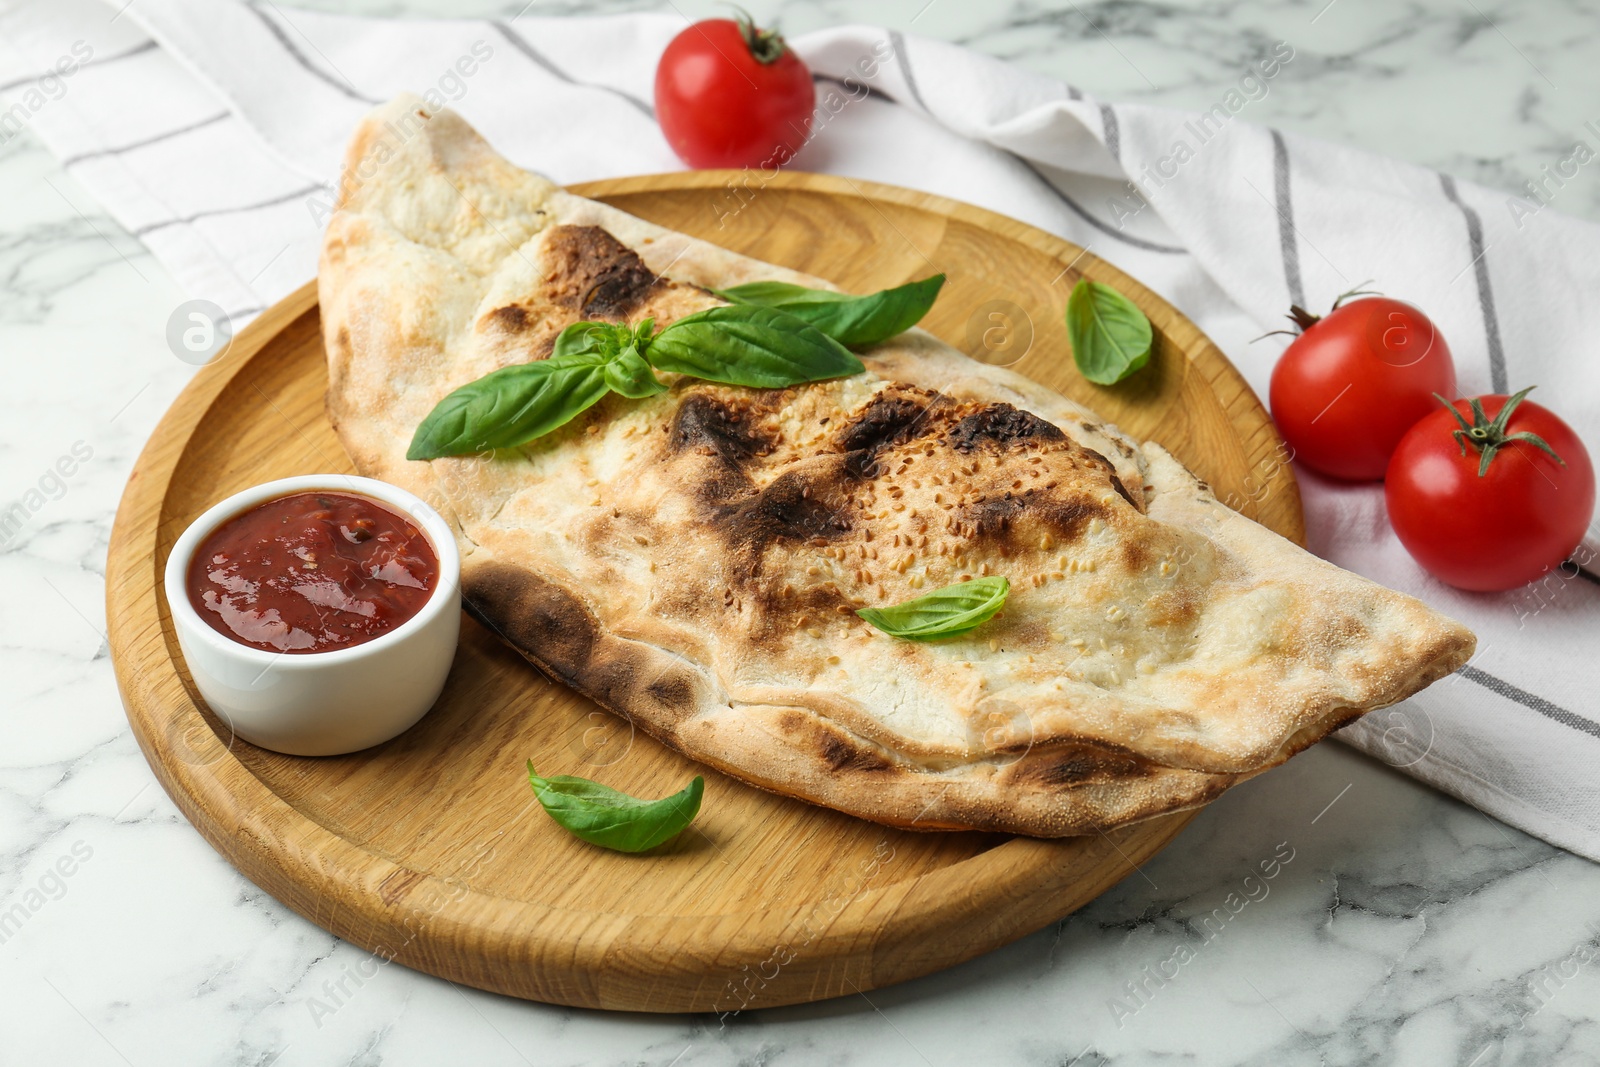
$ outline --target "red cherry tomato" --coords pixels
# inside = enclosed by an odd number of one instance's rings
[[[1383,478],[1394,448],[1410,427],[1439,406],[1433,395],[1455,396],[1455,372],[1449,347],[1433,323],[1418,308],[1384,297],[1371,297],[1340,305],[1320,320],[1296,307],[1291,316],[1304,330],[1289,346],[1273,370],[1269,400],[1274,420],[1297,460],[1324,474],[1347,480],[1375,480]]]
[[[1527,389],[1511,398],[1499,394],[1455,402],[1452,408],[1441,407],[1411,427],[1395,450],[1387,474],[1385,490],[1390,522],[1405,547],[1421,565],[1445,582],[1467,590],[1494,591],[1518,588],[1570,557],[1592,519],[1595,500],[1595,475],[1587,450],[1569,425],[1543,406],[1523,399]],[[1472,404],[1481,404],[1482,415],[1475,414]]]
[[[694,168],[780,167],[789,161],[809,137],[815,104],[815,91],[809,70],[775,31],[758,29],[747,19],[708,19],[689,26],[669,43],[657,67],[654,98],[659,122],[669,144],[683,161]]]

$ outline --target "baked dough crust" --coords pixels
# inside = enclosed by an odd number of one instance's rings
[[[576,197],[498,157],[460,117],[403,97],[373,113],[356,132],[320,264],[319,291],[330,373],[328,415],[360,472],[416,491],[452,522],[463,554],[463,590],[474,613],[539,667],[689,756],[755,785],[881,822],[921,829],[978,829],[1046,836],[1082,834],[1201,804],[1369,711],[1399,701],[1464,663],[1475,645],[1471,632],[1418,602],[1328,564],[1229,509],[1157,444],[1134,442],[1084,408],[1012,372],[973,361],[919,329],[865,353],[866,374],[779,391],[742,390],[687,379],[643,402],[610,397],[562,429],[516,450],[420,463],[404,459],[413,430],[447,392],[500,367],[546,356],[561,328],[580,319],[665,322],[720,302],[706,290],[764,278],[827,285]],[[971,635],[932,643],[894,640],[853,614],[983,573],[1006,573],[1014,585],[1005,612]]]

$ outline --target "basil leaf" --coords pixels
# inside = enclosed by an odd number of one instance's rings
[[[937,274],[928,278],[864,296],[814,289],[788,283],[772,281],[755,282],[713,292],[735,304],[775,307],[804,320],[842,344],[854,348],[874,345],[905,331],[921,320],[933,304],[945,280],[945,275]]]
[[[527,765],[531,785],[541,805],[553,820],[582,840],[613,850],[632,853],[645,851],[669,840],[688,826],[699,812],[704,790],[704,779],[698,775],[680,792],[656,801],[641,800],[596,782],[575,776],[539,777],[530,759]]]
[[[1096,384],[1109,385],[1121,381],[1147,364],[1151,352],[1152,328],[1148,319],[1134,304],[1116,290],[1100,283],[1081,278],[1070,295],[1064,315],[1075,362],[1083,376]]]
[[[550,359],[557,359],[579,355],[608,356],[616,352],[631,339],[631,331],[624,325],[590,321],[581,321],[569,325],[557,336]]]
[[[775,388],[859,373],[865,369],[858,358],[833,339],[803,321],[778,309],[737,304],[712,308],[675,321],[649,341],[646,356],[657,369],[736,386]]]
[[[560,427],[601,399],[609,391],[603,360],[591,353],[579,352],[498,370],[457,389],[440,401],[419,425],[406,454],[411,461],[488,451],[522,444]]]
[[[911,640],[929,640],[965,634],[987,621],[1003,607],[1009,592],[1009,580],[1003,576],[990,576],[944,587],[919,597],[889,607],[860,609],[855,613],[873,626],[893,636]]]
[[[612,390],[629,399],[638,399],[655,395],[666,390],[667,386],[659,381],[653,374],[649,365],[631,344],[606,363],[604,370],[605,382]]]

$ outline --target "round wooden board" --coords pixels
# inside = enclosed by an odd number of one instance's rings
[[[206,507],[233,491],[289,474],[353,470],[323,415],[326,372],[313,284],[254,321],[226,354],[202,368],[159,425],[132,474],[116,519],[107,568],[108,621],[117,677],[135,735],[163,786],[203,836],[249,878],[311,921],[378,955],[465,985],[567,1005],[648,1011],[729,1011],[816,1000],[918,977],[997,947],[1068,914],[1129,874],[1174,836],[1194,814],[1178,813],[1097,836],[1049,841],[988,834],[903,832],[765,793],[692,763],[536,671],[468,619],[447,689],[429,716],[399,739],[351,756],[317,759],[282,756],[240,742],[202,706],[183,665],[160,584],[163,565],[177,534]],[[924,326],[972,355],[1009,362],[1032,340],[1015,368],[1093,407],[1134,435],[1159,440],[1236,507],[1292,539],[1303,539],[1298,495],[1269,418],[1233,366],[1191,323],[1137,282],[1070,243],[996,214],[921,193],[834,177],[783,172],[756,190],[726,173],[704,171],[596,182],[575,189],[645,218],[864,292],[943,270],[950,280]],[[699,772],[708,778],[703,812],[691,830],[649,856],[611,854],[571,838],[537,810],[523,768],[530,756],[545,773],[577,773],[641,795],[663,795]],[[1102,390],[1074,372],[1061,325],[1067,293],[1081,274],[1114,286],[1140,304],[1156,328],[1153,365],[1122,386]]]

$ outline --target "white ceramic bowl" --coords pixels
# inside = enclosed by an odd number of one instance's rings
[[[390,740],[416,723],[436,702],[453,660],[460,626],[459,555],[450,527],[429,505],[409,492],[373,479],[341,475],[309,475],[271,481],[227,498],[198,517],[178,539],[165,565],[165,593],[182,653],[194,682],[210,707],[240,738],[267,749],[300,756],[332,755],[360,750]],[[410,518],[429,541],[437,557],[440,577],[430,598],[415,615],[392,630],[360,645],[324,652],[288,654],[259,649],[236,642],[210,626],[191,605],[186,586],[189,563],[200,542],[224,522],[264,502],[287,495],[318,490],[365,495]]]

